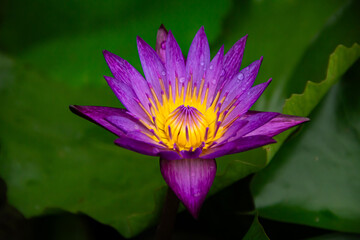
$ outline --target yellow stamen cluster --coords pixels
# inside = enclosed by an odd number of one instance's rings
[[[219,105],[224,102],[226,96],[219,101],[221,90],[217,93],[211,105],[207,107],[207,102],[209,90],[209,86],[204,86],[205,81],[204,77],[198,89],[191,79],[185,84],[176,79],[175,92],[169,82],[169,93],[165,91],[163,79],[159,79],[162,90],[162,104],[159,100],[155,93],[154,89],[150,87],[152,97],[148,96],[150,104],[149,111],[144,108],[139,102],[139,104],[148,116],[150,124],[143,121],[141,122],[154,134],[148,137],[172,149],[180,151],[183,150],[193,150],[198,147],[207,148],[223,135],[229,125],[225,126],[220,126],[229,110],[229,107],[221,111]]]

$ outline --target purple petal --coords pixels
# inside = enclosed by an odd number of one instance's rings
[[[176,77],[180,83],[185,81],[186,75],[185,65],[185,61],[182,52],[171,31],[169,31],[169,32],[166,45],[166,62],[167,76],[167,80],[170,82],[172,89],[173,100],[175,98]],[[181,89],[179,85],[178,92],[179,90],[179,94]]]
[[[177,160],[183,159],[183,157],[176,151],[174,151],[169,149],[167,150],[161,150],[158,155],[160,156],[160,158],[176,161]]]
[[[240,73],[235,74],[233,78],[229,81],[228,81],[224,87],[220,96],[221,100],[226,94],[226,98],[223,104],[222,103],[222,108],[226,108],[233,100],[236,97],[240,97],[242,94],[250,89],[254,82],[258,73],[262,60],[262,56],[261,58],[240,71]]]
[[[119,138],[114,141],[117,145],[126,149],[142,154],[152,156],[158,156],[161,158],[170,159],[174,161],[181,160],[182,158],[179,153],[168,148],[161,144],[156,142],[149,138],[145,135],[140,132],[135,132],[135,131],[125,135],[123,135]]]
[[[219,145],[226,142],[231,138],[232,138],[236,137],[238,132],[246,125],[248,124],[248,121],[239,119],[240,120],[236,120],[226,131],[217,141]]]
[[[262,126],[274,118],[279,115],[279,113],[273,112],[258,112],[257,114],[253,114],[244,118],[241,118],[240,121],[247,121],[248,123],[236,133],[236,135],[233,140],[235,140],[237,138],[244,136],[258,128]],[[264,134],[254,134],[257,135],[266,135]]]
[[[149,102],[146,95],[151,96],[150,90],[146,81],[140,73],[130,64],[125,60],[114,54],[104,50],[103,53],[106,61],[112,73],[117,80],[124,83],[132,88],[135,94],[145,108],[145,109],[149,111],[148,104]]]
[[[139,37],[137,37],[137,44],[139,55],[145,76],[148,82],[153,88],[160,102],[162,103],[162,96],[161,92],[163,91],[160,84],[160,80],[162,80],[166,92],[168,92],[168,82],[166,76],[166,70],[161,60],[154,50],[143,40]]]
[[[108,84],[122,104],[133,114],[134,114],[145,121],[149,122],[149,118],[143,110],[138,103],[138,99],[133,89],[128,85],[114,78],[104,76]]]
[[[246,136],[261,135],[265,135],[271,137],[272,137],[294,126],[301,124],[301,123],[309,121],[309,119],[304,117],[293,116],[291,115],[279,114],[274,118],[269,121],[263,125],[250,132],[246,134]],[[262,112],[250,111],[248,113],[247,111],[245,118],[249,118],[254,115],[257,115]]]
[[[198,147],[200,148],[197,148],[193,151],[182,150],[181,152],[180,152],[183,158],[198,158],[202,152],[202,148]]]
[[[144,126],[138,119],[126,117],[118,115],[111,115],[113,116],[105,117],[105,118],[107,121],[119,129],[125,134],[136,131],[140,131],[149,135],[153,135],[152,134],[147,127]]]
[[[194,218],[197,218],[202,204],[203,203],[215,177],[216,171],[216,163],[214,159],[183,159],[174,161],[160,158],[160,167],[162,175],[165,181],[190,212]]]
[[[163,24],[162,23],[157,33],[156,44],[156,52],[160,58],[163,63],[165,63],[166,59],[166,44],[168,32],[167,31]]]
[[[139,134],[133,134],[129,135],[123,135],[119,138],[113,142],[119,146],[138,153],[151,156],[158,156],[161,150],[165,150],[164,149],[161,145],[157,144],[154,142],[149,141],[149,138],[146,139],[146,138]]]
[[[214,57],[210,63],[208,68],[206,71],[205,81],[202,93],[202,98],[203,100],[206,92],[206,88],[209,87],[208,94],[207,103],[207,107],[209,107],[212,102],[215,93],[216,87],[218,84],[221,72],[223,67],[224,47],[225,46],[222,46]]]
[[[225,155],[237,153],[250,150],[256,148],[272,143],[275,143],[276,141],[270,137],[266,136],[258,135],[254,136],[245,137],[229,142],[223,144],[219,146],[215,146],[202,152],[204,153],[199,157],[202,159],[209,159],[218,158]]]
[[[235,117],[240,116],[247,112],[251,107],[257,100],[261,95],[270,83],[272,79],[269,79],[267,82],[259,84],[251,88],[246,92],[241,95],[237,102],[237,106],[230,112],[226,118],[223,123],[223,125],[225,125],[235,118]]]
[[[242,60],[246,42],[248,35],[245,35],[245,36],[236,42],[232,47],[226,54],[224,58],[224,64],[223,68],[225,72],[224,73],[219,83],[218,88],[218,90],[225,81],[225,84],[228,80],[232,79],[235,74],[237,74],[240,68]]]
[[[199,90],[199,86],[201,85],[201,81],[204,75],[205,71],[208,67],[210,62],[210,50],[207,38],[203,27],[202,26],[195,36],[190,47],[186,63],[186,71],[188,80],[193,79],[193,86],[197,85],[197,90]]]
[[[123,129],[115,126],[105,119],[112,117],[117,117],[127,119],[127,124],[129,128],[129,131],[133,131],[143,128],[143,125],[125,109],[117,108],[106,107],[94,106],[86,106],[70,105],[70,110],[74,113],[99,125],[115,134],[119,136],[124,134]]]

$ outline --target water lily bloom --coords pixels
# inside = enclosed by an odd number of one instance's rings
[[[216,172],[216,164],[215,159],[228,154],[234,154],[276,142],[274,136],[309,119],[272,112],[261,112],[249,110],[272,80],[253,86],[263,57],[239,71],[247,37],[240,38],[224,56],[224,47],[220,49],[211,61],[208,40],[202,26],[193,39],[186,60],[171,31],[167,32],[164,27],[160,27],[157,36],[156,50],[152,49],[145,41],[137,36],[137,46],[145,78],[125,60],[110,52],[104,51],[105,59],[114,77],[105,76],[106,81],[126,109],[120,108],[89,106],[69,106],[73,112],[105,128],[119,137],[114,142],[121,147],[143,154],[160,157],[160,170],[165,181],[194,217],[198,216],[199,210],[213,182]]]

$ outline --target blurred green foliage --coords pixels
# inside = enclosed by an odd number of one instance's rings
[[[173,32],[185,55],[197,30],[204,25],[214,55],[223,43],[228,50],[234,42],[246,34],[249,36],[242,67],[264,55],[264,61],[257,79],[257,84],[273,77],[273,82],[253,108],[257,110],[281,111],[286,99],[294,93],[302,93],[308,80],[315,82],[327,81],[315,90],[319,94],[286,102],[285,113],[310,115],[312,120],[286,143],[288,132],[278,138],[279,143],[268,149],[259,149],[218,159],[218,172],[210,194],[220,201],[213,207],[204,207],[202,214],[210,217],[213,224],[217,217],[232,219],[234,226],[242,221],[235,214],[242,201],[237,202],[223,190],[248,175],[261,170],[272,160],[271,164],[256,176],[251,188],[261,217],[348,232],[359,232],[360,209],[357,204],[360,200],[358,181],[360,121],[357,88],[359,76],[358,63],[343,76],[359,57],[359,47],[348,48],[360,40],[359,2],[334,0],[328,1],[273,1],[257,0],[235,1],[102,1],[73,0],[65,1],[4,1],[0,3],[1,14],[0,32],[0,175],[8,186],[8,201],[27,217],[41,216],[59,208],[73,213],[82,212],[102,223],[112,226],[124,237],[135,236],[157,223],[166,186],[159,171],[158,160],[113,146],[114,137],[102,129],[71,114],[67,106],[71,104],[88,105],[121,106],[101,76],[111,75],[100,51],[106,49],[126,59],[141,72],[141,68],[137,53],[135,37],[139,35],[154,47],[157,28],[162,23]],[[255,220],[247,236],[265,236],[259,221]],[[78,239],[93,239],[80,227]],[[328,65],[330,56],[339,44],[343,44],[334,55],[336,59]],[[225,206],[225,214],[215,210],[220,206]],[[255,210],[251,204],[243,212]],[[341,76],[341,81],[335,88],[331,88]],[[328,90],[332,89],[323,101],[318,105]],[[240,190],[232,185],[234,192]]]

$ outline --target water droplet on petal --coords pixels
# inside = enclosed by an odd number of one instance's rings
[[[237,77],[237,78],[240,82],[244,77],[243,73],[239,73]]]
[[[212,84],[216,84],[216,79],[213,79],[212,82]]]
[[[213,65],[210,65],[209,69],[212,70],[213,69]]]
[[[178,80],[182,83],[185,82],[185,77],[182,77]]]
[[[201,196],[201,193],[200,192],[196,192],[192,195],[195,197],[197,197]]]
[[[200,64],[201,66],[205,66],[203,65],[206,63],[202,62]]]
[[[166,48],[166,41],[163,41],[161,44],[161,48],[164,49]]]
[[[162,71],[162,75],[165,76],[166,75],[165,71]]]

